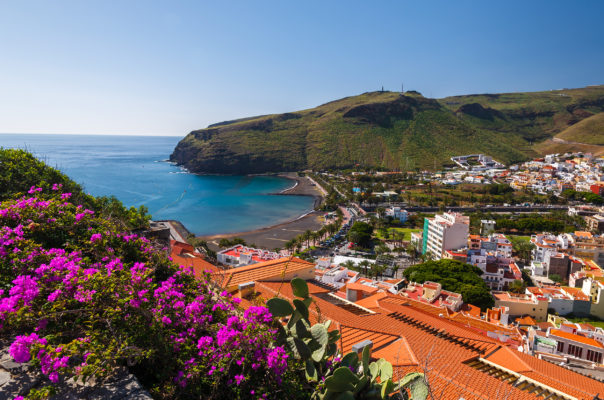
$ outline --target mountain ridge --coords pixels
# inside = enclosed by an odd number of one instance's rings
[[[220,122],[192,132],[179,142],[170,159],[195,173],[243,174],[297,171],[308,169],[344,169],[356,166],[397,170],[438,167],[449,163],[450,156],[479,152],[488,154],[505,163],[517,162],[542,154],[539,144],[546,142],[575,124],[604,111],[604,85],[542,92],[465,95],[435,99],[427,98],[416,92],[369,92],[332,101],[314,108],[279,114],[271,114]],[[584,124],[592,129],[595,124]]]

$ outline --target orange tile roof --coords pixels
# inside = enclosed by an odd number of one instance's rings
[[[590,232],[582,231],[576,231],[574,232],[575,236],[576,236],[580,238],[584,238],[589,239],[593,238],[593,236]]]
[[[533,371],[531,367],[520,359],[515,353],[518,353],[518,351],[514,351],[507,347],[501,347],[484,358],[502,367],[515,372],[520,373],[525,373],[531,371]]]
[[[380,308],[379,304],[379,300],[383,299],[383,298],[388,296],[387,293],[383,292],[379,292],[364,298],[355,302],[358,305],[372,310]]]
[[[537,325],[537,321],[533,318],[532,317],[527,315],[527,316],[518,319],[515,321],[519,324],[517,325],[524,325],[533,326]]]
[[[184,252],[188,252],[191,253],[195,251],[194,247],[188,243],[186,243],[174,240],[171,240],[170,243],[171,253],[180,255]]]
[[[585,294],[581,289],[573,287],[565,287],[567,286],[561,288],[576,299],[575,300],[589,301],[590,297]]]
[[[468,314],[476,317],[480,317],[481,315],[481,310],[479,307],[469,304],[465,304],[465,302],[462,306],[462,311]]]
[[[381,309],[374,313],[359,314],[351,312],[348,305],[339,306],[330,300],[329,290],[310,282],[309,289],[314,302],[309,309],[311,322],[328,319],[343,332],[340,349],[346,350],[366,338],[374,342],[373,355],[392,360],[394,364],[394,378],[399,379],[411,371],[426,372],[433,398],[448,400],[457,400],[461,397],[467,400],[476,399],[487,400],[505,397],[509,399],[544,399],[538,396],[539,391],[526,391],[479,369],[474,368],[467,363],[482,357],[505,369],[516,370],[523,375],[582,400],[592,400],[597,393],[604,393],[604,384],[534,357],[508,349],[470,327],[449,319],[446,313],[439,317],[438,308],[390,294],[377,301]],[[266,300],[278,294],[282,297],[292,299],[293,295],[290,285],[273,282],[260,282],[256,284],[256,291]]]
[[[595,347],[604,349],[604,345],[596,340],[579,335],[567,332],[557,329],[550,329],[550,335],[554,335],[559,337],[589,345]]]
[[[346,289],[361,291],[365,293],[374,293],[378,291],[378,288],[370,286],[355,282],[350,283],[346,284]]]
[[[305,271],[310,268],[314,269],[314,264],[296,257],[285,257],[280,259],[247,265],[248,266],[234,268],[218,273],[212,275],[213,280],[223,287],[234,287],[238,285],[252,281],[259,281],[271,279],[277,279],[285,273],[293,273]]]
[[[211,274],[216,273],[220,273],[222,270],[210,263],[198,257],[185,257],[178,255],[172,254],[172,261],[178,265],[186,267],[193,268],[194,274],[197,279],[202,278],[204,271]]]
[[[419,365],[418,361],[408,343],[405,337],[401,337],[396,340],[372,352],[372,356],[377,359],[383,358],[395,367],[410,366],[417,366]]]

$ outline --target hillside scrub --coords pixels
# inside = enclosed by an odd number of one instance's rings
[[[32,154],[24,150],[0,148],[0,201],[18,197],[26,194],[32,186],[40,187],[46,194],[58,185],[63,192],[71,193],[71,201],[76,204],[80,204],[119,224],[124,229],[139,229],[148,227],[150,216],[146,207],[142,206],[137,209],[133,207],[127,208],[115,197],[95,197],[85,193],[81,186],[56,169],[35,158]]]

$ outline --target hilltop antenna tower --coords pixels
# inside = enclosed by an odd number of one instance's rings
[[[401,87],[401,93],[404,93],[404,85],[402,82]]]

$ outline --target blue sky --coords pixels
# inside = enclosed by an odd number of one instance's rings
[[[219,1],[211,2],[191,1],[0,1],[0,132],[131,134],[155,134],[180,135],[218,121],[254,115],[284,112],[312,107],[331,100],[381,88],[399,91],[401,83],[432,97],[474,93],[545,90],[604,83],[604,2],[600,1],[371,1]]]

